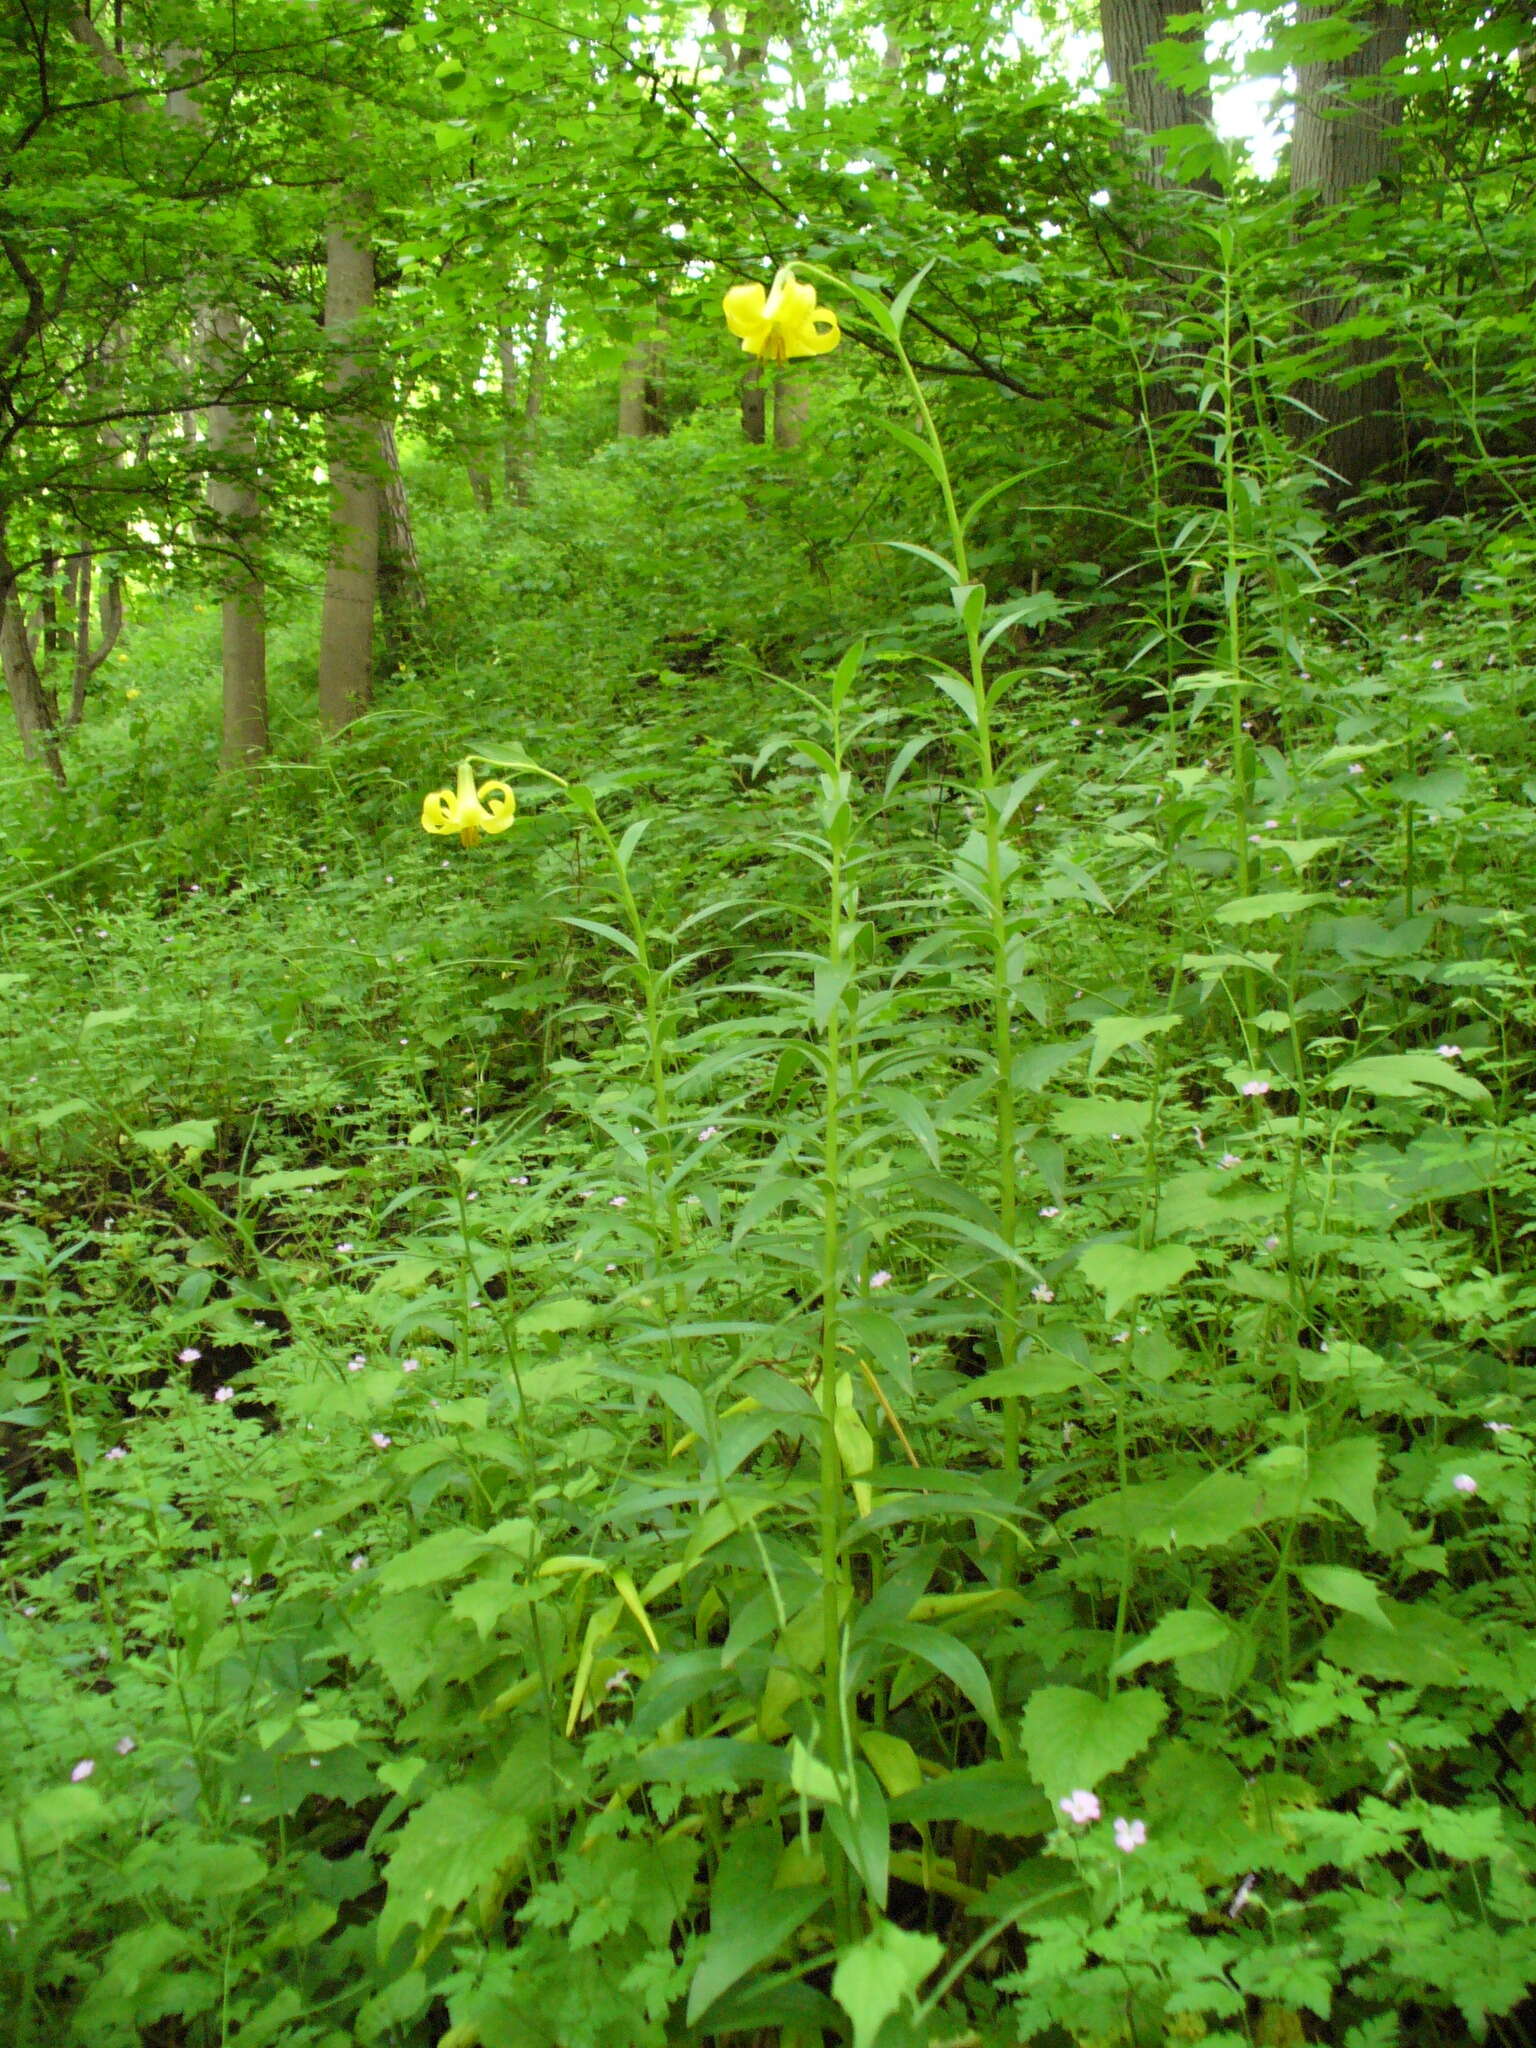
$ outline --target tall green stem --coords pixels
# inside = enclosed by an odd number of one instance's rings
[[[1009,921],[1004,878],[1002,809],[981,638],[984,602],[973,599],[963,523],[958,510],[943,445],[921,386],[898,335],[894,344],[932,455],[931,469],[939,486],[958,582],[955,598],[965,636],[977,758],[977,787],[981,798],[990,961],[990,1032],[994,1085],[999,1234],[1007,1250],[1000,1276],[997,1324],[999,1364],[1005,1370],[1016,1361],[1019,1337],[1018,1267],[1013,1256],[1017,1239],[1017,1180],[1015,1099],[1013,1081],[1014,1011],[1009,966]],[[1005,1472],[1016,1478],[1021,1473],[1021,1411],[1018,1396],[1009,1394],[1003,1401],[1003,1456]],[[1002,1582],[1012,1581],[1017,1571],[1017,1540],[1010,1529],[1001,1540],[999,1566]]]

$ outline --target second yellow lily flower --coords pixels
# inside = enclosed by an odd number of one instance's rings
[[[438,835],[457,834],[465,847],[474,847],[483,835],[493,835],[508,829],[515,820],[516,802],[514,791],[503,781],[489,781],[476,786],[473,763],[467,759],[459,763],[455,790],[435,790],[424,799],[420,823],[427,832]]]

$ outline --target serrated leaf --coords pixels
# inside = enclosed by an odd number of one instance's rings
[[[1105,1316],[1112,1318],[1133,1300],[1159,1297],[1177,1286],[1197,1263],[1197,1255],[1186,1245],[1169,1243],[1142,1250],[1130,1245],[1109,1243],[1089,1246],[1080,1254],[1079,1265],[1085,1277],[1104,1295]]]
[[[1210,1608],[1187,1608],[1164,1615],[1147,1636],[1124,1652],[1112,1667],[1115,1676],[1124,1676],[1146,1665],[1209,1652],[1222,1646],[1234,1632],[1224,1618]]]
[[[832,1977],[832,1995],[853,2023],[853,2048],[871,2048],[887,2019],[915,1999],[925,1978],[939,1965],[945,1949],[938,1937],[903,1929],[883,1920],[870,1935],[840,1958]]]
[[[1181,1020],[1175,1013],[1151,1016],[1100,1017],[1092,1022],[1093,1047],[1089,1065],[1090,1077],[1097,1075],[1114,1054],[1130,1046],[1143,1043],[1147,1038],[1174,1030]]]
[[[1146,1748],[1161,1727],[1167,1712],[1164,1696],[1149,1689],[1122,1690],[1105,1699],[1071,1686],[1038,1687],[1030,1697],[1021,1726],[1021,1742],[1031,1770],[1051,1801],[1077,1789],[1090,1790],[1119,1771]]]
[[[1350,1568],[1328,1565],[1310,1565],[1297,1568],[1297,1579],[1321,1603],[1361,1617],[1383,1628],[1390,1629],[1394,1626],[1382,1606],[1379,1588],[1361,1573]]]

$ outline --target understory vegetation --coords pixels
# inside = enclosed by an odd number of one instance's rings
[[[297,605],[274,659],[279,756],[258,778],[215,777],[214,613],[189,596],[144,603],[116,664],[117,710],[80,736],[67,797],[11,769],[5,814],[6,1486],[4,1965],[18,2043],[438,2043],[450,2048],[713,2039],[1414,2044],[1532,2037],[1532,1322],[1530,625],[1509,598],[1496,528],[1444,562],[1394,540],[1335,559],[1304,546],[1285,489],[1216,500],[1157,565],[1123,552],[1125,600],[984,602],[895,453],[875,487],[921,531],[928,560],[851,546],[804,596],[823,506],[796,466],[699,422],[662,441],[551,456],[528,509],[474,514],[451,471],[417,451],[411,475],[441,641],[344,740],[317,751],[298,690],[308,659]],[[1226,564],[1228,655],[1147,692],[1146,617]],[[419,831],[420,798],[466,752],[518,793],[516,827],[470,850]]]
[[[13,716],[0,752],[0,2033],[40,2048],[1536,2048],[1536,693],[1535,58],[1527,9],[1362,5],[1226,10],[753,5],[611,17],[575,1],[33,1],[0,12],[0,663]],[[1268,169],[1211,124],[1245,69],[1288,97]]]

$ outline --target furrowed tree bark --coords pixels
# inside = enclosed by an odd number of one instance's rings
[[[1208,89],[1190,92],[1165,84],[1148,55],[1154,43],[1193,37],[1174,38],[1169,27],[1170,18],[1199,11],[1181,0],[1100,0],[1100,22],[1105,61],[1113,87],[1122,98],[1127,127],[1145,136],[1176,127],[1211,124],[1211,102]],[[1157,189],[1166,189],[1170,183],[1163,150],[1154,148],[1140,165],[1140,175]],[[1191,182],[1210,193],[1220,190],[1212,179],[1204,178]]]
[[[1395,200],[1401,156],[1396,131],[1402,112],[1400,97],[1387,85],[1369,87],[1406,48],[1408,22],[1402,7],[1379,3],[1364,17],[1372,33],[1349,56],[1299,68],[1291,159],[1291,192],[1311,217],[1298,216],[1296,239],[1322,238],[1330,214],[1376,187],[1384,204]],[[1317,441],[1320,458],[1335,475],[1335,494],[1351,494],[1392,465],[1399,447],[1396,373],[1384,363],[1391,344],[1384,338],[1356,338],[1345,344],[1331,372],[1309,377],[1296,387],[1295,435],[1303,442]],[[1302,311],[1303,340],[1318,336],[1363,309],[1360,295],[1350,287],[1359,274],[1341,248]],[[1301,23],[1331,19],[1335,9],[1310,3],[1298,10]]]
[[[1100,0],[1100,23],[1106,66],[1123,112],[1126,148],[1146,197],[1132,245],[1129,273],[1138,284],[1146,367],[1137,405],[1140,434],[1157,438],[1164,495],[1177,503],[1209,495],[1212,479],[1201,420],[1186,386],[1197,366],[1182,364],[1161,338],[1176,328],[1186,278],[1192,290],[1209,261],[1209,245],[1192,235],[1185,215],[1190,190],[1217,196],[1221,187],[1207,174],[1185,181],[1171,175],[1164,148],[1146,148],[1144,138],[1173,127],[1210,127],[1211,101],[1207,87],[1188,90],[1166,84],[1149,55],[1154,44],[1175,39],[1168,25],[1173,16],[1198,11],[1179,0]],[[1198,43],[1199,30],[1181,39]]]
[[[355,343],[356,329],[372,307],[375,291],[374,253],[357,227],[337,221],[329,229],[324,324],[337,346],[329,385],[339,404],[330,430],[331,541],[322,615],[318,681],[320,718],[327,732],[337,733],[368,709],[372,699],[374,616],[377,596],[381,509],[377,471],[381,422],[368,404],[370,373]]]

